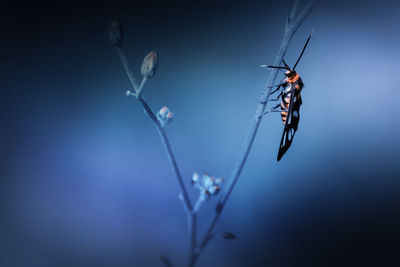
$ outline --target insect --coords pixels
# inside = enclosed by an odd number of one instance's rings
[[[278,152],[277,161],[279,161],[286,152],[290,146],[297,130],[300,117],[300,107],[302,103],[301,95],[301,91],[304,85],[299,75],[295,70],[308,44],[312,34],[310,34],[297,61],[292,70],[286,63],[284,59],[283,62],[284,66],[268,66],[268,68],[273,68],[285,70],[285,77],[280,84],[272,86],[270,88],[277,87],[271,94],[280,91],[276,98],[268,101],[279,101],[281,102],[263,114],[271,112],[280,112],[284,127]]]

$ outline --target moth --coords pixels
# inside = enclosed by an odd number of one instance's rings
[[[302,104],[301,92],[304,86],[303,82],[299,75],[295,70],[299,62],[302,57],[312,35],[310,34],[304,46],[302,51],[293,68],[290,68],[287,63],[283,60],[283,66],[268,66],[268,68],[273,68],[285,70],[285,77],[280,84],[271,86],[271,88],[277,87],[271,93],[271,95],[279,91],[279,93],[276,98],[268,101],[280,101],[280,103],[275,106],[270,110],[265,112],[264,114],[271,112],[280,112],[284,127],[277,157],[277,161],[279,161],[289,148],[293,140],[295,134],[297,130],[300,118],[300,107]]]

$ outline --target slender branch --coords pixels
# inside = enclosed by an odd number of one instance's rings
[[[176,176],[176,180],[178,184],[180,190],[180,194],[179,196],[182,201],[185,210],[187,214],[188,220],[189,244],[189,262],[191,262],[196,249],[197,241],[197,218],[196,213],[193,212],[193,207],[190,200],[176,161],[171,147],[168,139],[166,133],[149,106],[142,96],[139,96],[138,100],[141,102],[146,112],[153,122],[158,131],[165,149],[167,153],[170,163]]]
[[[146,77],[144,77],[138,89],[137,90],[137,97],[140,98],[142,94],[144,87],[144,86],[148,80],[148,78]]]
[[[212,232],[229,197],[242,171],[247,159],[256,135],[264,112],[268,101],[271,94],[272,86],[275,82],[278,73],[278,69],[272,69],[269,76],[268,80],[263,92],[250,128],[243,150],[240,152],[239,157],[231,174],[229,180],[230,182],[227,186],[227,190],[223,192],[219,202],[216,207],[214,216],[207,230],[199,248],[201,250],[205,248],[208,242],[213,236]],[[318,0],[312,0],[302,12],[294,21],[292,18],[297,10],[298,1],[296,0],[291,13],[291,21],[288,21],[285,28],[285,33],[275,61],[274,65],[280,65],[285,55],[290,42],[295,33],[312,9],[317,4]],[[200,252],[196,254],[196,259],[199,255]]]
[[[146,101],[141,95],[144,86],[148,79],[144,77],[140,85],[138,85],[130,69],[125,53],[121,47],[115,46],[117,50],[125,70],[127,74],[132,86],[136,93],[137,98],[142,105],[146,113],[152,121],[158,132],[166,152],[174,173],[175,173],[176,179],[180,192],[182,202],[186,210],[191,211],[192,209],[192,205],[182,179],[177,163],[167,136],[162,126],[154,114],[151,108]]]
[[[190,200],[186,189],[181,175],[174,155],[169,141],[167,137],[166,133],[158,120],[152,111],[150,107],[143,97],[140,96],[138,99],[143,106],[147,115],[149,116],[157,130],[160,136],[162,142],[173,170],[175,174],[177,183],[180,190],[180,195],[184,206],[187,211],[192,212],[192,205]]]
[[[189,262],[191,262],[195,253],[196,248],[197,244],[197,218],[196,213],[193,212],[193,207],[189,197],[180,172],[168,138],[164,129],[160,122],[158,120],[151,108],[144,98],[142,97],[142,93],[145,85],[149,78],[144,77],[140,85],[138,85],[130,69],[126,56],[124,52],[120,46],[115,46],[117,50],[125,70],[128,76],[132,86],[135,91],[135,95],[138,100],[142,105],[146,113],[152,121],[158,132],[168,157],[170,163],[176,178],[176,180],[180,192],[179,197],[183,205],[184,209],[187,214],[188,218],[189,246]]]
[[[193,208],[193,213],[197,213],[201,207],[201,206],[205,200],[203,193],[201,192]]]
[[[189,260],[188,265],[191,266],[192,266],[193,259],[196,252],[197,242],[197,214],[193,212],[194,213],[192,213],[188,215],[189,229]]]
[[[289,17],[289,23],[291,23],[295,18],[299,2],[300,2],[299,0],[295,0],[291,13]]]
[[[130,70],[126,55],[120,46],[115,46],[120,58],[125,70],[128,77],[132,85],[132,86],[136,93],[137,93],[139,87],[131,71]]]
[[[209,226],[201,243],[197,244],[197,213],[203,201],[201,195],[193,208],[181,175],[173,152],[165,131],[163,127],[142,95],[143,89],[148,77],[144,77],[139,87],[130,70],[126,56],[120,45],[122,41],[119,34],[112,37],[111,41],[115,45],[125,70],[132,85],[135,91],[135,96],[142,105],[146,113],[152,121],[159,134],[177,181],[178,187],[180,192],[179,197],[181,200],[188,217],[189,245],[189,266],[194,267],[198,257],[213,236],[213,230],[228,199],[242,171],[247,159],[256,135],[267,104],[271,94],[272,86],[276,79],[278,73],[278,69],[272,69],[266,85],[264,89],[254,117],[251,125],[249,133],[246,139],[244,149],[240,152],[239,157],[231,174],[230,179],[225,191],[221,193],[220,200],[216,207],[214,216]],[[280,64],[287,50],[289,44],[294,34],[312,9],[319,0],[312,0],[296,19],[295,16],[299,0],[295,0],[292,10],[288,18],[283,39],[274,65]]]
[[[167,153],[170,163],[176,176],[176,180],[180,191],[179,199],[180,198],[182,202],[188,218],[189,247],[189,260],[190,262],[194,253],[197,241],[197,231],[196,233],[197,225],[197,218],[195,213],[193,213],[193,208],[186,189],[175,158],[173,152],[166,134],[163,128],[160,123],[143,97],[139,96],[138,100],[141,102],[146,112],[153,122],[158,131],[165,149]]]
[[[142,96],[139,96],[138,99],[140,101],[149,117],[153,122],[158,131],[173,170],[174,171],[180,192],[179,198],[180,198],[182,202],[188,218],[189,245],[189,261],[192,261],[193,256],[195,252],[197,241],[197,218],[196,213],[193,212],[193,207],[190,200],[176,161],[171,147],[165,131],[156,117],[148,104]],[[145,81],[141,83],[141,87],[142,87]],[[140,90],[137,92],[141,92]],[[142,79],[145,80],[146,78]]]
[[[311,0],[309,4],[305,7],[303,11],[287,28],[291,28],[288,30],[292,31],[292,37],[299,27],[304,21],[309,14],[319,1],[320,0]]]

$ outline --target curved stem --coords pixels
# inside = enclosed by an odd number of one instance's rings
[[[143,88],[148,79],[144,77],[139,87],[130,69],[125,53],[121,47],[115,46],[120,57],[122,63],[130,81],[132,86],[136,92],[136,96],[139,101],[142,105],[146,113],[152,121],[158,132],[166,152],[174,173],[175,173],[176,179],[180,192],[185,210],[192,211],[192,205],[190,200],[181,175],[174,155],[169,141],[164,129],[154,114],[151,108],[146,101],[142,96]]]
[[[115,46],[116,49],[123,65],[126,73],[130,81],[132,86],[135,91],[136,94],[137,92],[139,87],[129,67],[129,66],[126,55],[121,47],[117,46]]]
[[[140,96],[138,99],[143,106],[147,115],[148,115],[153,122],[160,136],[162,142],[173,170],[175,174],[177,183],[180,190],[180,193],[182,200],[185,209],[191,212],[192,210],[192,205],[190,200],[186,189],[181,175],[174,155],[168,138],[164,129],[152,111],[150,107],[143,97]]]
[[[146,113],[152,121],[159,134],[177,181],[178,187],[180,192],[179,197],[181,200],[188,217],[189,245],[189,267],[194,266],[201,252],[206,246],[213,235],[213,230],[228,199],[245,165],[256,135],[268,101],[270,97],[272,88],[278,73],[278,69],[272,69],[266,85],[263,92],[250,128],[243,150],[240,152],[239,157],[231,174],[227,188],[221,195],[220,200],[217,204],[214,215],[201,243],[197,244],[197,212],[201,204],[201,200],[193,207],[189,197],[180,172],[168,138],[163,127],[156,117],[148,104],[142,96],[142,92],[147,79],[144,78],[139,87],[130,70],[126,56],[121,47],[116,46],[119,55],[125,70],[132,85],[135,91],[135,96],[142,105]],[[319,0],[312,0],[296,19],[295,15],[299,0],[295,0],[294,5],[287,22],[285,29],[285,33],[279,50],[274,65],[280,65],[290,42],[294,34],[318,1]]]
[[[171,166],[175,175],[178,186],[180,192],[179,197],[181,200],[188,217],[189,246],[189,253],[190,251],[189,259],[191,262],[195,252],[197,240],[196,239],[197,218],[195,213],[193,213],[193,207],[189,197],[180,172],[168,138],[166,133],[163,127],[157,118],[149,105],[146,101],[142,96],[143,89],[148,79],[144,77],[139,87],[131,71],[125,54],[121,47],[115,46],[117,50],[125,70],[131,83],[131,84],[135,91],[135,95],[138,100],[142,105],[146,113],[152,121],[158,132],[168,157]]]
[[[251,124],[249,132],[245,142],[243,150],[240,152],[239,157],[231,174],[229,180],[230,182],[227,186],[227,190],[222,194],[219,202],[216,207],[214,215],[202,241],[199,248],[201,250],[205,248],[211,238],[213,237],[212,232],[229,197],[241,173],[246,162],[260,124],[262,118],[262,114],[264,113],[266,106],[271,94],[272,86],[275,82],[278,73],[278,69],[272,69],[269,76],[268,80],[256,110],[255,115]],[[297,18],[295,20],[293,17],[299,1],[296,0],[293,7],[290,18],[285,28],[285,33],[274,64],[275,66],[280,65],[285,55],[290,42],[293,36],[299,27],[313,8],[317,4],[318,0],[312,0]]]
[[[197,233],[196,231],[197,227],[197,219],[196,215],[193,211],[193,207],[190,200],[176,161],[175,157],[165,131],[156,117],[148,104],[142,96],[139,96],[138,99],[143,106],[147,114],[153,122],[158,131],[160,136],[169,160],[173,170],[175,174],[177,183],[180,190],[180,194],[179,196],[182,202],[188,218],[189,245],[189,261],[192,261],[193,255],[194,255],[197,241],[196,239]]]

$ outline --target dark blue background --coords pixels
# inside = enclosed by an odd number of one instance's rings
[[[186,255],[186,217],[178,200],[176,184],[157,133],[137,101],[122,94],[130,86],[116,52],[107,39],[107,24],[113,18],[119,18],[125,25],[125,47],[132,67],[139,80],[141,59],[152,49],[158,52],[160,60],[158,72],[145,88],[145,96],[156,111],[166,104],[175,114],[175,120],[167,128],[180,167],[187,183],[194,171],[206,170],[214,175],[227,177],[242,146],[268,73],[258,65],[273,63],[281,41],[285,19],[293,2],[286,1],[217,1],[99,3],[50,2],[4,3],[1,13],[1,101],[0,266],[160,266],[158,256],[165,253],[177,264],[184,264]],[[290,150],[279,163],[275,160],[282,129],[279,114],[268,116],[263,121],[246,166],[216,229],[231,231],[239,237],[234,241],[214,240],[200,257],[198,266],[399,266],[400,242],[400,166],[400,128],[398,116],[400,44],[399,1],[348,1],[322,1],[299,30],[289,48],[286,58],[289,64],[293,65],[309,33],[315,28],[315,33],[297,70],[305,82],[300,126]],[[211,204],[202,209],[200,224],[202,231],[211,213]],[[190,193],[194,198],[197,193],[188,183]]]

